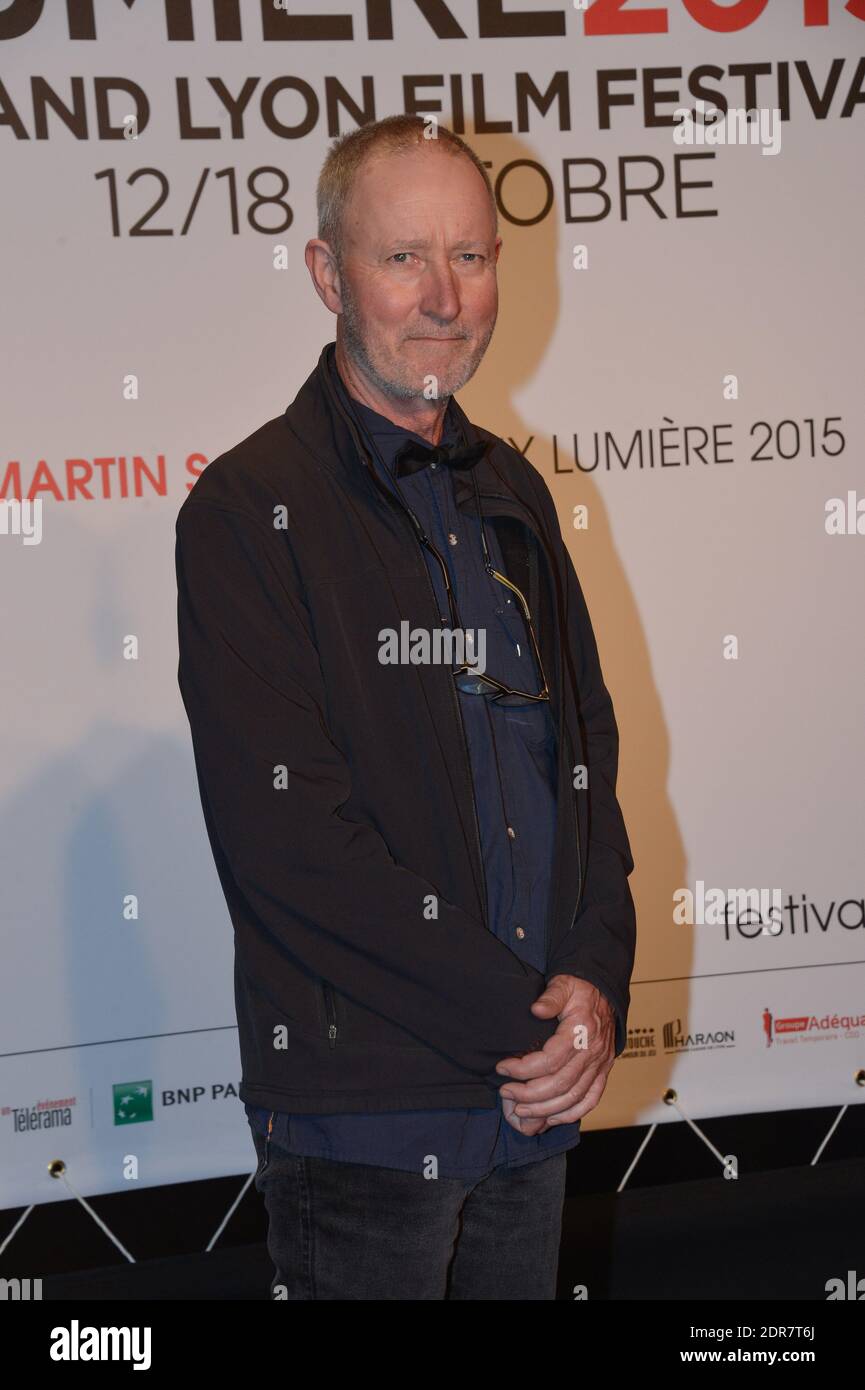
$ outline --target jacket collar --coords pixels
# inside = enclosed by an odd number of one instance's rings
[[[390,507],[404,505],[380,478],[355,420],[340,398],[333,358],[335,342],[324,345],[317,364],[286,413],[287,425],[324,468],[338,475],[342,486],[358,485],[365,474]],[[504,459],[496,466],[496,455],[506,448],[497,440],[488,453],[471,472],[478,484],[484,518],[511,518],[526,527],[537,546],[536,553],[547,556],[547,582],[555,585],[556,567],[545,538],[540,532],[530,498],[523,500],[507,482]],[[530,599],[540,598],[538,635],[547,672],[558,683],[560,675],[560,644],[555,637],[555,597],[552,589],[539,587],[544,583],[536,571],[530,586]],[[532,566],[518,537],[506,525],[499,534],[506,558],[528,578]],[[462,509],[475,509],[474,483],[466,473],[453,474],[456,506]],[[482,436],[459,405],[456,397],[451,397],[454,419],[468,443],[478,442]]]

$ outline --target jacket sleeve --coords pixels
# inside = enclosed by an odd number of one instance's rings
[[[588,799],[589,830],[587,860],[583,867],[583,886],[578,914],[547,964],[547,979],[558,973],[575,975],[592,983],[608,998],[616,1016],[616,1056],[626,1048],[630,980],[634,963],[636,940],[636,915],[628,878],[634,867],[628,836],[616,792],[619,738],[611,697],[605,685],[596,642],[583,592],[562,534],[552,496],[541,475],[533,470],[547,525],[547,533],[554,546],[562,579],[569,652],[563,654],[565,669],[570,665],[576,683],[587,770],[587,791],[578,793]]]
[[[326,693],[308,608],[287,534],[245,512],[190,496],[178,513],[176,551],[179,657],[178,679],[191,730],[199,786],[236,888],[249,908],[241,929],[263,933],[269,944],[336,989],[498,1087],[504,1081],[493,1069],[501,1058],[540,1047],[554,1032],[558,1021],[535,1018],[529,1007],[545,988],[544,976],[524,963],[469,913],[441,898],[433,884],[395,860],[375,827],[341,812],[351,793],[351,770],[325,723]],[[293,1013],[284,980],[268,978],[265,990],[277,1009]],[[438,897],[438,920],[426,920],[422,909],[427,895]],[[282,787],[276,768],[287,768]]]

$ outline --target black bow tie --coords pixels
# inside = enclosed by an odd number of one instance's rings
[[[491,441],[482,441],[467,445],[428,446],[418,441],[408,440],[398,451],[394,459],[394,475],[399,477],[417,472],[433,462],[445,464],[450,467],[458,469],[468,469],[473,467],[482,459],[489,449]]]

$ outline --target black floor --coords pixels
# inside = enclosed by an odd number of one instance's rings
[[[589,1300],[826,1300],[826,1281],[855,1269],[865,1276],[865,1161],[848,1161],[820,1166],[766,1172],[732,1181],[694,1181],[664,1187],[566,1199],[560,1265],[559,1299],[573,1300],[582,1287]],[[259,1243],[60,1275],[43,1280],[43,1298],[50,1300],[267,1300],[273,1270],[263,1241]]]

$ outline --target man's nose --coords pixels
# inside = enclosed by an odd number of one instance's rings
[[[446,324],[458,316],[461,304],[458,283],[453,270],[449,264],[441,264],[430,262],[425,269],[421,283],[420,310],[440,319]]]

